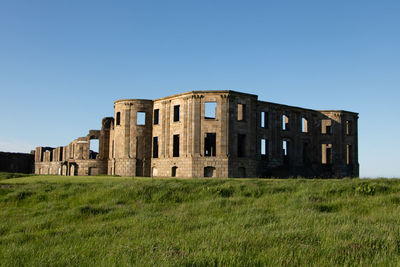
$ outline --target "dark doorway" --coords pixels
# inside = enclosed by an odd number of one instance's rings
[[[204,168],[204,177],[215,177],[215,168],[216,167],[208,166]]]
[[[176,177],[177,173],[177,171],[178,167],[174,166],[175,167],[172,167],[171,171],[171,175],[172,177]]]

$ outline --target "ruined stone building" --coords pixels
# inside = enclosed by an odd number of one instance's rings
[[[76,139],[68,145],[55,148],[47,147],[37,147],[35,155],[35,174],[82,175],[97,175],[102,174],[126,176],[183,177],[289,177],[293,176],[314,177],[353,177],[359,175],[358,152],[358,113],[340,110],[314,110],[272,103],[258,100],[258,96],[234,91],[193,91],[153,100],[127,99],[115,101],[114,106],[115,116],[102,119],[101,130],[90,130],[87,136]],[[94,140],[98,140],[99,146],[98,152],[90,151],[90,143]]]

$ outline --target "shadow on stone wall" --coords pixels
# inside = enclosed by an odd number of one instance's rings
[[[27,153],[16,153],[4,152],[0,152],[0,172],[24,173],[34,173],[34,153],[29,154]]]

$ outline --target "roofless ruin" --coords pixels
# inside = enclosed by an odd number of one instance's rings
[[[35,174],[82,175],[97,175],[102,174],[126,176],[183,177],[289,177],[293,176],[314,177],[353,177],[359,175],[357,127],[358,113],[340,110],[314,110],[272,103],[258,100],[258,96],[234,91],[193,91],[154,100],[126,99],[114,101],[114,117],[107,117],[102,120],[101,130],[90,130],[87,136],[76,139],[68,145],[55,148],[49,147],[37,147],[35,155]],[[90,151],[90,143],[98,139],[98,151]]]

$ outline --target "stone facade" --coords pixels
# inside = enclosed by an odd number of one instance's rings
[[[293,176],[316,177],[354,177],[359,175],[358,152],[358,113],[339,110],[319,111],[261,101],[254,95],[231,91],[194,91],[153,100],[125,99],[114,102],[115,118],[103,118],[101,130],[91,130],[86,137],[78,138],[65,147],[37,147],[35,155],[35,174],[92,175],[102,174],[128,176],[181,177],[289,177]],[[94,139],[99,139],[99,150],[98,154],[90,150],[90,141]]]
[[[35,152],[33,151],[32,150],[30,154],[26,153],[18,153],[4,152],[0,152],[0,172],[23,173],[28,173],[26,174],[33,173],[34,171],[34,162]]]

